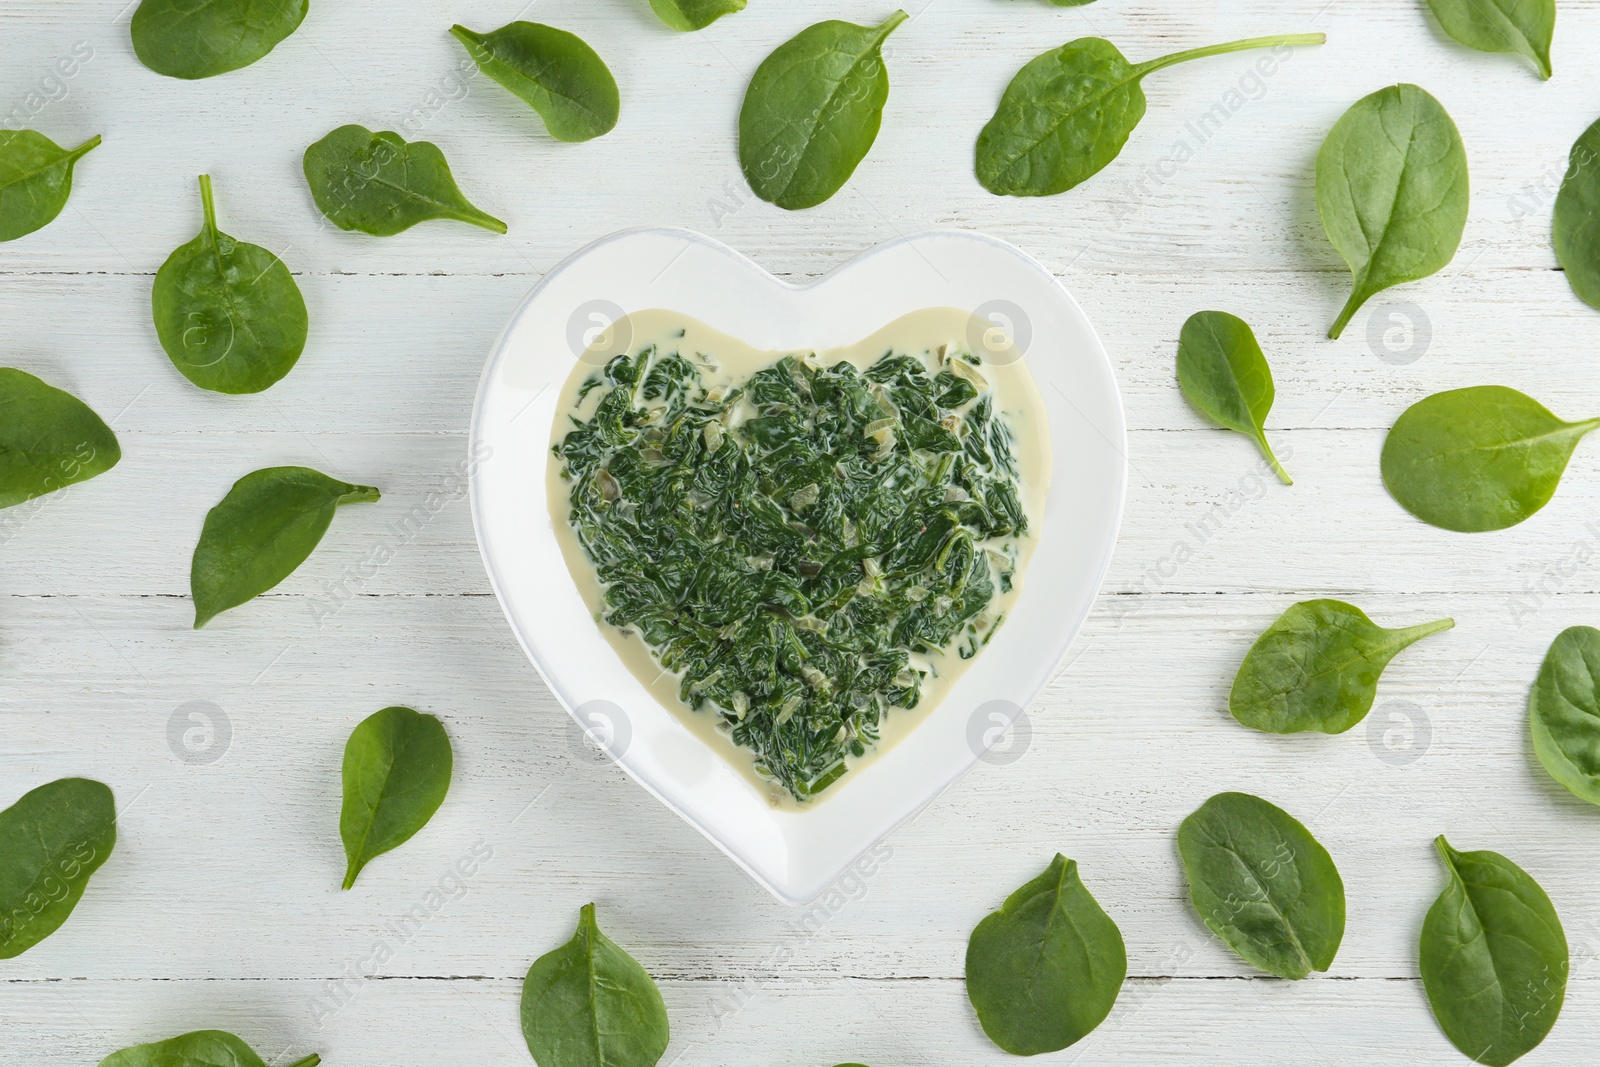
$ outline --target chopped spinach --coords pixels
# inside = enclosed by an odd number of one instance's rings
[[[1189,400],[1216,423],[1255,439],[1280,481],[1292,485],[1292,479],[1279,463],[1265,437],[1264,422],[1274,403],[1275,391],[1271,370],[1250,326],[1243,319],[1221,311],[1203,311],[1191,316],[1182,329],[1177,360],[1180,387]]]
[[[639,963],[598,929],[594,903],[583,906],[577,930],[569,942],[537,959],[529,969],[522,988],[520,1015],[525,1041],[538,1067],[655,1067],[669,1044],[670,1030],[664,1002],[655,983]]]
[[[665,668],[681,676],[680,695],[691,707],[718,716],[720,729],[756,755],[758,771],[803,801],[844,775],[847,757],[863,755],[876,741],[887,710],[915,708],[928,668],[914,659],[952,649],[964,659],[976,655],[1002,621],[988,609],[995,596],[1012,588],[1017,538],[1027,532],[1010,430],[973,361],[946,351],[932,373],[923,359],[891,352],[863,372],[846,362],[825,368],[793,355],[733,386],[705,386],[693,356],[652,347],[614,359],[582,387],[600,395],[592,416],[574,425],[554,451],[570,484],[570,520],[604,587],[604,621],[640,635]]]
[[[77,398],[21,370],[0,367],[0,508],[9,507],[94,477],[113,468],[121,459],[120,446],[113,432],[95,412]]]
[[[401,846],[424,827],[445,800],[453,773],[453,750],[440,719],[403,707],[390,707],[371,716],[356,726],[345,747],[343,763],[343,804],[339,828],[349,863],[342,889],[351,890],[361,870],[371,859]]]
[[[1552,76],[1550,53],[1556,19],[1556,0],[1428,0],[1428,5],[1444,30],[1457,41],[1466,46],[1483,52],[1520,54],[1533,62],[1545,80]]]
[[[1574,626],[1562,632],[1549,649],[1530,697],[1530,721],[1535,752],[1548,774],[1575,795],[1600,806],[1600,630],[1587,626]]]
[[[124,1049],[103,1060],[99,1067],[268,1067],[267,1063],[241,1039],[231,1033],[209,1030],[189,1033],[165,1040]],[[286,1067],[317,1067],[321,1063],[320,1056],[313,1054],[292,1062]]]
[[[879,26],[863,26],[833,19],[813,25],[776,49],[755,71],[742,105],[739,120],[739,149],[742,171],[758,197],[790,211],[823,204],[843,187],[876,141],[889,91],[889,80],[881,52],[885,41],[910,16],[898,10]]]
[[[1266,800],[1244,793],[1223,793],[1212,797],[1180,825],[1178,842],[1193,904],[1205,924],[1249,964],[1280,977],[1297,980],[1331,967],[1345,930],[1346,908],[1344,884],[1328,852],[1297,819]]]
[[[1014,892],[997,911],[984,918],[972,932],[966,954],[965,973],[968,995],[986,1035],[1003,1050],[1014,1055],[1034,1055],[1058,1051],[1083,1039],[1103,1021],[1114,1005],[1127,973],[1126,949],[1119,929],[1081,882],[1076,862],[1057,854],[1046,871]]]
[[[1082,38],[1034,58],[1018,72],[1006,89],[993,117],[980,133],[976,148],[976,175],[985,189],[998,195],[1043,196],[1065,192],[1090,179],[1117,157],[1146,112],[1146,98],[1141,84],[1147,75],[1177,64],[1242,50],[1322,44],[1326,36],[1319,33],[1258,38],[1190,50],[1132,65],[1111,42],[1098,38]]]
[[[1577,296],[1592,307],[1600,308],[1600,120],[1586,130],[1574,144],[1570,154],[1568,168],[1557,196],[1554,212],[1554,242],[1557,255],[1569,283]]]
[[[65,207],[71,192],[74,169],[78,160],[102,143],[98,135],[74,149],[63,148],[41,134],[30,130],[0,130],[0,242],[7,242],[37,231],[52,222]]]
[[[160,343],[177,369],[196,386],[230,395],[262,392],[288,374],[302,354],[308,335],[308,316],[303,297],[287,266],[267,248],[236,240],[218,228],[210,176],[202,175],[199,180],[203,207],[203,224],[199,235],[173,252],[158,272],[152,291],[153,316]]]
[[[1539,1045],[1553,1027],[1562,1008],[1568,980],[1569,950],[1562,924],[1546,892],[1528,873],[1502,855],[1490,851],[1457,852],[1440,836],[1436,843],[1449,877],[1448,885],[1427,913],[1420,939],[1420,973],[1434,1016],[1450,1041],[1468,1058],[1491,1067],[1504,1067]]]
[[[1381,457],[1382,479],[1394,499],[1415,516],[1433,525],[1458,532],[1492,532],[1522,523],[1545,506],[1554,495],[1575,448],[1587,434],[1600,427],[1600,418],[1573,423],[1561,420],[1532,398],[1508,387],[1482,386],[1447,391],[1429,396],[1406,410],[1387,434]]]
[[[1361,306],[1379,291],[1432,275],[1452,261],[1462,239],[1469,210],[1469,172],[1465,149],[1456,125],[1439,101],[1416,85],[1402,84],[1384,88],[1358,101],[1338,120],[1317,155],[1316,196],[1320,219],[1331,242],[1349,266],[1353,279],[1352,293],[1328,334],[1337,339]]]
[[[201,79],[246,67],[264,57],[299,27],[309,10],[307,0],[143,0],[131,21],[130,30],[135,53],[146,67],[165,76],[183,79]]]
[[[115,807],[112,791],[101,782],[69,777],[33,789],[0,814],[0,959],[14,958],[43,940],[64,924],[80,900],[93,873],[107,860],[116,842]]]
[[[671,28],[682,31],[696,31],[704,28],[725,15],[742,11],[746,6],[747,0],[650,0],[652,8],[661,20]]]
[[[218,614],[244,603],[276,586],[293,572],[314,550],[330,525],[338,507],[347,503],[374,502],[381,496],[376,488],[344,483],[305,467],[276,467],[255,471],[238,480],[221,502],[209,511],[192,559],[191,582],[197,630]]]
[[[374,132],[354,123],[337,128],[307,149],[303,163],[304,174],[318,208],[340,229],[390,237],[427,220],[451,219],[505,234],[506,224],[473,206],[459,189],[441,150],[430,142],[408,142],[392,131]]]
[[[478,33],[456,24],[450,31],[465,47],[479,69],[535,109],[551,135],[560,141],[579,142],[599,137],[615,127],[621,111],[618,85],[604,61],[588,44],[574,34],[546,25],[518,20],[488,34]]]
[[[1376,625],[1357,607],[1328,598],[1294,604],[1256,640],[1238,671],[1229,696],[1230,712],[1240,723],[1260,731],[1283,734],[1314,731],[1331,734],[1343,733],[1364,719],[1371,708],[1381,674],[1395,655],[1423,638],[1454,627],[1454,620],[1446,619],[1402,629],[1387,629]]]

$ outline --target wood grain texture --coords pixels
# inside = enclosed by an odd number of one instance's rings
[[[1130,981],[1106,1026],[1050,1063],[1271,1065],[1464,1063],[1433,1024],[1416,976],[1415,937],[1442,880],[1430,839],[1505,852],[1541,880],[1565,918],[1575,973],[1564,1018],[1527,1064],[1581,1063],[1600,1040],[1600,815],[1544,776],[1527,741],[1525,699],[1548,643],[1564,626],[1600,620],[1600,446],[1581,447],[1556,501],[1524,526],[1486,537],[1455,537],[1411,521],[1383,492],[1376,465],[1385,427],[1427,392],[1487,382],[1517,386],[1569,418],[1600,415],[1600,317],[1572,296],[1550,249],[1550,208],[1571,141],[1595,119],[1600,0],[1562,0],[1551,84],[1512,58],[1467,52],[1433,26],[1420,0],[1112,1],[1061,10],[1037,0],[919,2],[886,53],[893,87],[879,142],[843,193],[817,210],[792,215],[755,200],[738,174],[734,121],[748,74],[775,44],[820,18],[886,15],[822,0],[761,0],[699,35],[665,31],[642,0],[547,0],[525,15],[581,33],[617,72],[625,108],[617,131],[585,146],[555,144],[520,103],[469,70],[449,24],[499,25],[518,5],[315,3],[302,29],[254,68],[192,85],[155,77],[134,60],[120,3],[8,0],[0,11],[0,127],[30,125],[64,143],[103,133],[66,213],[45,231],[0,247],[0,359],[78,393],[117,428],[126,458],[113,474],[0,515],[0,804],[45,780],[81,773],[112,783],[121,808],[118,848],[62,931],[0,970],[0,1064],[85,1065],[125,1045],[200,1027],[234,1028],[268,1055],[316,1052],[338,1067],[527,1064],[515,1017],[519,976],[596,900],[604,929],[661,979],[675,1033],[668,1060],[690,1067],[1003,1063],[967,1007],[960,970],[971,926],[1063,850],[1127,937]],[[1131,427],[1129,508],[1105,596],[1028,721],[1028,748],[1011,766],[980,766],[810,910],[777,905],[701,837],[592,753],[516,647],[481,569],[458,474],[483,357],[522,293],[584,242],[635,225],[683,225],[713,234],[794,282],[819,276],[880,241],[935,225],[979,229],[1018,243],[1062,277],[1098,325],[1115,364]],[[1474,205],[1461,255],[1445,273],[1381,296],[1338,343],[1321,339],[1349,284],[1315,217],[1311,162],[1326,130],[1353,100],[1396,79],[1419,82],[1449,107],[1469,147]],[[1177,68],[1150,80],[1150,114],[1119,161],[1080,190],[1044,201],[991,198],[971,176],[972,140],[1020,63],[1077,35],[1109,36],[1135,61],[1212,41],[1311,29],[1331,35],[1262,78],[1251,54]],[[1332,972],[1294,985],[1253,975],[1191,914],[1172,835],[1183,816],[1223,789],[1254,791],[1293,812],[1330,848],[1348,885],[1350,929]],[[259,397],[215,397],[188,386],[161,354],[148,314],[154,270],[200,226],[193,180],[212,173],[224,229],[280,252],[298,276],[312,316],[311,343],[293,375]],[[1270,737],[1242,729],[1225,713],[1228,682],[1254,636],[1292,601],[1325,594],[1353,600],[1386,626],[1454,615],[1459,627],[1406,651],[1387,672],[1370,721],[1339,737]],[[383,488],[381,504],[344,510],[314,557],[275,592],[192,633],[187,564],[204,512],[247,470],[294,462]],[[322,226],[298,172],[305,145],[352,120],[440,143],[469,198],[512,224],[506,237],[442,223],[379,241]],[[357,721],[396,702],[443,717],[458,754],[453,792],[425,831],[340,893],[339,751]],[[1174,386],[1175,340],[1188,314],[1212,306],[1252,321],[1278,379],[1270,433],[1297,485],[1268,479],[1250,443],[1204,424]],[[191,734],[193,712],[227,725],[228,742]]]

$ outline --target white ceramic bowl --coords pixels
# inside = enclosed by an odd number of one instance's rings
[[[556,268],[525,297],[493,349],[482,378],[471,431],[473,517],[488,576],[520,643],[557,698],[638,783],[689,822],[782,901],[801,905],[820,895],[866,850],[914,815],[975,764],[1048,681],[1089,611],[1110,560],[1120,520],[1126,480],[1124,415],[1108,357],[1083,311],[1044,266],[1006,242],[968,232],[933,231],[882,244],[805,287],[786,284],[722,243],[684,229],[626,231],[591,244]],[[851,345],[911,311],[946,305],[979,311],[1008,328],[1038,382],[1048,412],[1055,468],[1045,517],[1034,528],[1041,538],[1008,621],[944,700],[882,757],[848,774],[811,810],[774,810],[748,782],[652,697],[616,657],[580,598],[555,539],[544,490],[556,396],[592,330],[623,313],[665,307],[770,351],[829,349]]]

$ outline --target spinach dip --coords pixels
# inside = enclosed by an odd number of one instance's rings
[[[889,721],[921,707],[983,649],[1002,624],[1031,544],[1031,507],[1041,507],[1042,491],[1025,492],[1025,466],[1049,467],[1039,442],[1019,442],[1015,414],[1000,402],[990,376],[1028,377],[1025,368],[985,366],[966,349],[955,310],[933,308],[848,351],[828,355],[762,353],[667,312],[636,313],[621,334],[635,341],[603,366],[579,366],[560,404],[552,440],[551,509],[574,576],[629,667],[686,721],[713,728],[731,757],[740,751],[774,802],[809,804],[879,746]],[[939,344],[905,344],[908,324],[950,339]]]

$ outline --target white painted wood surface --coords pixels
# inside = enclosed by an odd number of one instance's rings
[[[673,1020],[672,1060],[693,1067],[1003,1064],[967,1007],[960,975],[967,932],[1058,849],[1074,857],[1129,942],[1130,981],[1111,1021],[1047,1063],[1272,1065],[1465,1063],[1433,1025],[1417,977],[1415,937],[1441,882],[1431,837],[1506,852],[1538,877],[1561,909],[1575,954],[1567,1009],[1529,1065],[1589,1062],[1600,1035],[1600,815],[1545,778],[1525,737],[1525,695],[1549,640],[1567,624],[1600,622],[1600,465],[1587,447],[1548,510],[1514,531],[1467,539],[1416,524],[1384,495],[1375,466],[1384,429],[1406,404],[1436,389],[1491,382],[1521,387],[1571,418],[1600,409],[1600,316],[1572,297],[1549,247],[1549,205],[1570,145],[1600,109],[1600,2],[1562,0],[1553,83],[1540,83],[1519,59],[1470,53],[1442,37],[1418,0],[1110,0],[1071,10],[1032,0],[930,0],[891,41],[892,95],[877,146],[846,191],[820,209],[791,215],[751,199],[735,165],[734,118],[749,71],[776,44],[821,17],[882,18],[889,4],[765,0],[695,36],[665,31],[640,0],[315,0],[303,29],[256,67],[193,85],[153,76],[133,59],[121,0],[6,0],[0,11],[0,126],[31,125],[65,144],[104,134],[59,222],[0,250],[0,362],[42,374],[114,419],[126,456],[112,475],[0,516],[0,803],[61,775],[90,775],[114,785],[122,809],[117,850],[63,930],[0,970],[0,1064],[91,1065],[118,1047],[204,1026],[235,1029],[268,1055],[320,1051],[329,1067],[522,1065],[517,989],[529,961],[566,938],[584,901],[661,982]],[[514,303],[542,274],[587,241],[633,224],[704,229],[788,278],[815,277],[879,241],[933,225],[982,229],[1015,242],[1054,268],[1096,320],[1117,365],[1132,429],[1130,506],[1106,596],[1030,721],[1031,747],[1011,766],[981,767],[890,840],[868,870],[805,913],[779,906],[689,828],[587,750],[514,644],[487,586],[454,473],[482,360]],[[1473,169],[1473,216],[1455,266],[1379,300],[1378,337],[1394,304],[1423,311],[1432,343],[1411,363],[1369,343],[1366,313],[1339,343],[1321,339],[1348,283],[1315,218],[1311,162],[1329,125],[1359,96],[1402,78],[1438,94],[1463,129]],[[1150,81],[1150,114],[1121,159],[1090,185],[1052,200],[998,200],[971,177],[971,144],[1008,77],[1030,56],[1079,35],[1108,35],[1135,60],[1215,40],[1316,29],[1331,43],[1297,53],[1256,90],[1251,54],[1180,67]],[[1337,858],[1349,888],[1350,927],[1333,973],[1296,984],[1260,978],[1211,938],[1188,908],[1172,835],[1183,815],[1223,788],[1265,794],[1308,822]],[[224,228],[279,251],[299,276],[314,320],[307,356],[286,381],[257,398],[202,394],[169,367],[148,320],[151,275],[200,225],[195,174],[213,174]],[[1393,665],[1370,723],[1338,738],[1272,738],[1239,728],[1224,711],[1231,674],[1254,635],[1289,603],[1312,595],[1345,595],[1396,625],[1449,614],[1460,624]],[[203,513],[242,472],[296,461],[383,487],[384,502],[343,512],[316,556],[274,594],[192,633],[187,564]],[[303,147],[348,120],[437,141],[471,199],[511,224],[509,237],[438,223],[381,241],[321,226],[298,172]],[[359,718],[395,702],[443,715],[458,750],[455,789],[428,829],[341,894],[337,817],[340,746]],[[598,143],[556,145],[514,98],[462,70],[451,22],[489,29],[521,15],[579,31],[613,66],[625,95],[622,125]],[[1204,426],[1173,386],[1173,343],[1187,314],[1222,306],[1255,322],[1279,380],[1271,432],[1298,484],[1265,483],[1249,441]],[[227,716],[232,742],[207,766],[177,759],[168,726],[194,700]],[[1253,97],[1178,169],[1175,143],[1233,86]],[[393,953],[366,981],[350,978],[386,939]],[[70,78],[55,63],[91,51]],[[471,877],[448,877],[476,849]]]

